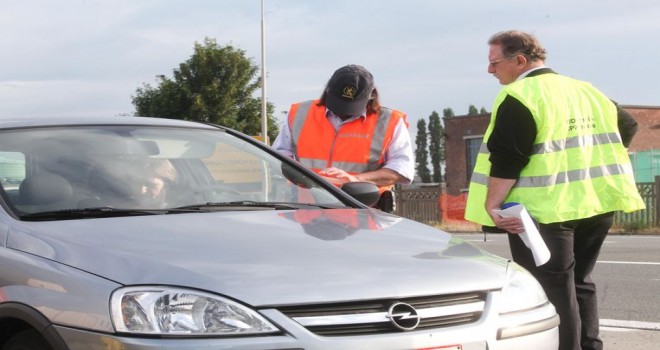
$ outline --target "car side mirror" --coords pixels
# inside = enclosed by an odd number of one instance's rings
[[[380,194],[376,185],[372,183],[368,182],[349,182],[342,185],[341,189],[354,198],[360,202],[370,207],[376,204],[380,198]]]

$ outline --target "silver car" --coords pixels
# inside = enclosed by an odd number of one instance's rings
[[[168,119],[116,117],[104,118],[1,120],[0,125],[0,176],[2,180],[0,222],[0,350],[85,349],[215,349],[413,349],[474,350],[557,349],[559,317],[536,280],[517,264],[486,252],[437,229],[369,208],[378,197],[374,184],[352,183],[339,189],[249,136],[218,126]]]

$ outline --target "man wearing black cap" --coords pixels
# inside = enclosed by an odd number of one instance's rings
[[[402,112],[381,106],[371,73],[360,65],[347,65],[336,70],[325,87],[320,99],[301,102],[292,105],[285,124],[273,144],[274,148],[286,155],[298,160],[302,164],[339,186],[345,182],[364,181],[371,182],[380,187],[381,199],[377,205],[379,209],[389,212],[393,210],[392,186],[397,183],[410,184],[414,176],[414,160],[406,115]]]

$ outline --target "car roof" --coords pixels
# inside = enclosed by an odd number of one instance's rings
[[[198,122],[173,119],[138,117],[88,117],[80,116],[78,117],[31,117],[9,118],[0,118],[0,129],[5,129],[25,127],[58,126],[98,125],[139,125],[187,127],[213,129],[217,127]]]

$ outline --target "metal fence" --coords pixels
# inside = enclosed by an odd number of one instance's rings
[[[396,205],[395,214],[420,222],[430,224],[435,224],[449,220],[459,220],[456,213],[460,213],[460,209],[464,210],[464,201],[465,195],[457,196],[447,196],[444,192],[444,185],[419,186],[415,187],[397,185],[395,189]],[[614,225],[626,228],[635,229],[660,226],[660,176],[655,176],[655,182],[638,183],[637,188],[646,205],[646,209],[630,213],[617,212]],[[461,209],[456,206],[463,206]]]
[[[395,191],[396,207],[394,213],[405,218],[429,224],[435,224],[441,222],[440,207],[437,202],[441,192],[441,186],[432,186],[432,185],[421,187],[406,186],[396,185]]]
[[[397,185],[395,189],[395,214],[409,219],[428,224],[435,224],[441,222],[440,209],[438,204],[438,200],[441,190],[441,186],[423,187],[414,187]]]
[[[637,183],[637,187],[640,194],[646,205],[646,209],[629,213],[618,212],[615,216],[615,224],[624,228],[637,229],[660,226],[660,196],[657,195],[660,191],[660,176],[656,176],[654,182]]]

